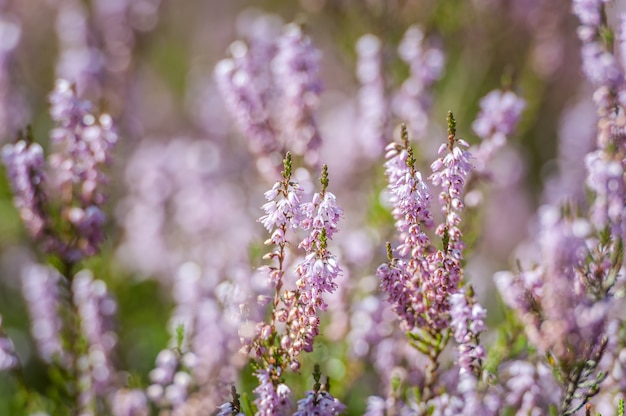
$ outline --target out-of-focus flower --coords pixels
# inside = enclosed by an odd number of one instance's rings
[[[120,389],[114,393],[111,399],[111,410],[114,416],[145,416],[149,415],[149,407],[147,398],[144,391],[137,389]]]
[[[321,82],[319,78],[319,68],[320,52],[313,46],[309,37],[304,34],[301,27],[295,24],[290,24],[285,27],[282,35],[278,38],[276,54],[272,61],[271,66],[272,73],[280,94],[277,104],[280,109],[278,120],[280,124],[283,141],[289,150],[296,154],[304,156],[313,167],[319,163],[317,152],[321,144],[321,138],[314,116],[319,104],[319,95],[321,91]]]
[[[258,369],[255,375],[259,381],[259,386],[255,388],[254,392],[256,395],[255,403],[257,407],[257,411],[256,415],[261,416],[285,416],[290,413],[291,401],[291,392],[288,386],[282,383],[276,383],[272,381],[273,369],[270,365],[270,369]]]
[[[61,336],[63,329],[63,323],[59,314],[62,302],[59,287],[62,277],[56,270],[46,266],[36,264],[26,265],[22,271],[22,292],[27,303],[32,324],[31,331],[35,340],[39,354],[44,361],[51,362],[58,360],[63,365],[69,365],[70,358],[63,344]]]
[[[3,161],[6,167],[14,196],[14,203],[26,228],[34,239],[42,238],[46,234],[50,219],[46,210],[46,196],[42,188],[45,178],[44,167],[45,161],[42,147],[36,143],[30,143],[25,140],[20,140],[16,143],[5,145],[2,151]]]
[[[478,147],[471,152],[477,163],[476,170],[483,171],[487,162],[495,152],[505,144],[506,140],[515,130],[519,121],[521,113],[525,107],[525,101],[517,96],[511,91],[494,90],[481,99],[480,104],[481,109],[476,119],[472,125],[473,131],[483,140]]]
[[[407,30],[398,48],[398,54],[409,66],[409,76],[403,83],[399,90],[393,98],[392,107],[394,114],[399,118],[407,123],[414,137],[421,139],[426,129],[428,120],[427,111],[430,105],[429,89],[442,74],[445,62],[444,52],[427,44],[423,30],[418,26],[413,25]]]
[[[390,114],[387,99],[385,95],[385,83],[382,65],[382,45],[380,39],[372,34],[365,34],[357,41],[356,48],[358,58],[356,71],[357,77],[361,85],[358,95],[358,127],[355,140],[359,142],[362,149],[361,154],[368,159],[378,158],[382,152],[386,141],[386,136],[389,132],[389,122]]]
[[[94,397],[103,397],[112,390],[116,374],[116,370],[113,364],[113,352],[117,342],[117,335],[115,331],[114,317],[117,310],[117,304],[108,293],[106,285],[103,281],[94,279],[92,273],[88,270],[82,270],[73,277],[72,285],[73,303],[76,307],[80,320],[80,326],[88,345],[85,357],[80,357],[79,368],[85,380],[84,385],[89,388],[81,389],[80,394],[86,396],[79,399],[84,403],[88,403]]]
[[[242,133],[247,136],[251,150],[264,164],[269,160],[271,164],[276,155],[287,150],[302,156],[309,165],[318,167],[319,159],[318,150],[321,144],[321,138],[315,117],[321,90],[321,83],[318,75],[320,54],[299,25],[290,24],[285,26],[282,34],[274,41],[270,43],[251,38],[248,43],[237,41],[230,46],[231,58],[220,61],[215,68],[215,80],[228,110],[236,121]]]
[[[333,416],[337,416],[341,414],[346,410],[346,406],[327,392],[323,391],[320,392],[308,391],[306,397],[298,401],[298,406],[297,411],[292,415],[295,416],[322,415]]]
[[[11,339],[3,333],[2,328],[2,318],[0,315],[0,371],[7,371],[12,370],[18,368],[20,364],[19,359],[15,351],[15,347]]]

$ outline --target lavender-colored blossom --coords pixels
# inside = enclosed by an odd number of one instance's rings
[[[111,411],[114,416],[146,416],[150,414],[149,409],[148,400],[145,393],[141,390],[137,389],[120,389],[114,393],[111,399]]]
[[[44,168],[44,157],[42,147],[36,143],[30,143],[25,140],[20,140],[16,143],[4,146],[2,153],[3,158],[14,195],[14,204],[18,210],[21,218],[31,236],[37,240],[46,234],[49,219],[45,210],[46,196],[42,188],[45,179]]]
[[[18,368],[20,364],[19,359],[15,351],[15,347],[11,339],[7,336],[6,336],[2,330],[2,318],[0,315],[0,371],[6,371],[13,370]]]
[[[56,270],[46,266],[36,264],[32,264],[25,267],[22,272],[22,292],[27,303],[32,324],[31,329],[39,354],[44,361],[49,362],[57,360],[63,365],[69,365],[69,356],[65,350],[61,336],[63,329],[63,324],[61,320],[61,296],[59,287],[62,277]]]
[[[115,368],[113,364],[113,352],[117,343],[117,336],[115,332],[114,317],[117,310],[117,305],[115,301],[108,293],[106,285],[103,281],[94,279],[92,273],[86,269],[75,275],[72,284],[73,302],[76,306],[80,317],[81,329],[88,344],[87,355],[83,357],[85,366],[84,370],[91,379],[90,385],[95,395],[102,396],[109,392],[112,387],[116,374]]]
[[[409,66],[410,75],[403,83],[399,90],[393,98],[392,108],[395,115],[408,123],[415,137],[421,138],[426,128],[427,122],[427,110],[430,105],[429,89],[436,80],[441,76],[445,62],[444,54],[440,49],[426,45],[424,33],[418,26],[411,26],[406,32],[398,48],[399,55]]]
[[[218,411],[217,416],[244,416],[244,413],[240,412],[236,412],[231,402],[226,402],[218,407]]]
[[[557,404],[561,395],[559,387],[554,378],[549,367],[542,363],[535,364],[530,362],[519,360],[515,360],[507,364],[501,369],[500,373],[503,379],[503,386],[505,389],[503,407],[513,409],[516,416],[536,416],[543,415],[546,409]]]
[[[117,140],[111,117],[105,113],[97,117],[91,111],[89,103],[78,98],[71,84],[64,80],[58,80],[50,97],[51,106],[50,113],[57,126],[50,134],[52,141],[59,150],[50,156],[49,161],[54,172],[53,181],[60,194],[62,205],[61,217],[73,226],[77,235],[69,242],[63,243],[56,249],[66,261],[74,262],[97,253],[104,238],[103,229],[105,218],[101,208],[106,198],[101,188],[109,182],[102,169],[110,162],[111,152]]]
[[[598,28],[602,22],[602,16],[601,12],[603,4],[607,2],[606,0],[572,0],[572,11],[579,19],[583,25],[593,28]]]
[[[462,198],[465,181],[471,169],[470,154],[459,146],[467,147],[467,143],[455,137],[454,127],[450,128],[449,143],[441,146],[440,154],[447,150],[447,154],[436,160],[431,166],[433,173],[429,178],[434,186],[442,187],[439,199],[445,219],[435,230],[444,242],[444,250],[435,250],[421,227],[432,225],[432,219],[429,208],[430,198],[427,187],[414,166],[415,162],[408,141],[408,134],[403,127],[404,147],[392,144],[388,148],[386,169],[396,225],[400,235],[401,243],[398,248],[401,258],[393,259],[389,251],[390,262],[379,267],[377,271],[382,287],[388,294],[394,308],[402,320],[404,329],[426,326],[434,330],[444,328],[448,326],[449,295],[456,292],[462,276],[460,265],[464,244],[461,240],[460,221],[459,213],[463,208]],[[449,123],[454,124],[453,118],[449,114]]]
[[[284,242],[285,235],[276,232],[275,229],[295,230],[299,225],[302,214],[301,212],[302,208],[300,201],[303,189],[295,182],[290,182],[285,189],[281,189],[282,183],[277,181],[271,189],[265,193],[265,197],[268,202],[262,207],[266,214],[258,219],[268,231],[273,232],[271,239],[272,244],[279,244]]]
[[[477,170],[483,170],[486,163],[496,151],[504,145],[508,136],[514,132],[520,118],[521,113],[525,107],[525,101],[517,96],[511,91],[494,90],[481,99],[480,104],[481,109],[476,119],[472,125],[473,130],[482,140],[478,148],[472,152],[473,155],[478,163]]]
[[[367,34],[357,40],[356,49],[358,58],[356,73],[361,86],[358,95],[358,132],[355,138],[360,143],[363,156],[372,159],[379,157],[383,150],[390,117],[387,99],[385,95],[385,82],[382,70],[382,48],[381,41],[375,35]]]
[[[99,99],[102,93],[99,77],[102,72],[104,64],[100,51],[89,40],[93,38],[89,22],[88,10],[80,1],[70,0],[58,1],[58,9],[56,23],[56,29],[59,43],[59,55],[56,70],[57,78],[70,79],[75,82],[81,93],[87,92]]]
[[[541,211],[542,234],[539,239],[540,249],[543,256],[542,266],[530,272],[521,273],[517,276],[507,273],[497,274],[496,284],[508,306],[515,310],[523,324],[530,342],[542,352],[549,352],[561,362],[567,365],[595,354],[600,346],[605,327],[609,304],[603,300],[595,301],[586,290],[596,285],[584,272],[584,263],[588,254],[585,238],[590,227],[580,223],[561,218],[556,208],[548,206]]]
[[[609,52],[598,42],[592,42],[583,44],[581,51],[583,70],[589,81],[595,86],[605,85],[614,88],[621,86],[624,81],[624,77],[623,72],[613,54]]]
[[[367,406],[365,411],[364,416],[385,416],[386,406],[385,399],[377,396],[369,396],[367,399]]]
[[[183,403],[187,397],[187,386],[183,381],[184,376],[176,377],[181,366],[180,359],[176,351],[169,349],[164,349],[158,355],[156,359],[156,367],[150,372],[149,377],[152,383],[147,390],[147,394],[150,400],[163,407],[171,407],[175,408]]]
[[[306,397],[298,401],[297,405],[298,405],[297,411],[292,416],[306,416],[310,415],[329,416],[338,416],[346,410],[346,406],[337,399],[333,397],[330,393],[323,391],[318,392],[312,391],[308,391]]]
[[[274,383],[272,379],[273,375],[275,369],[271,366],[267,370],[263,369],[258,369],[255,375],[259,381],[259,385],[254,391],[256,398],[254,402],[257,407],[257,411],[256,416],[287,416],[291,407],[291,392],[288,386],[282,383]]]
[[[460,368],[460,373],[462,377],[466,373],[474,376],[478,375],[486,355],[484,347],[478,343],[478,338],[481,333],[486,331],[486,327],[484,321],[486,317],[486,310],[478,303],[471,304],[468,300],[467,294],[462,290],[450,296],[451,310],[450,309],[451,322],[450,326],[454,331],[454,337],[458,344],[458,357],[457,362]]]
[[[321,89],[321,83],[318,75],[319,69],[320,52],[313,45],[309,37],[304,34],[301,27],[295,24],[288,24],[277,42],[277,52],[271,64],[271,70],[280,94],[278,103],[280,110],[279,122],[281,123],[281,132],[284,137],[283,141],[294,154],[304,155],[311,165],[316,165],[318,161],[317,151],[321,144],[321,140],[314,114],[319,104],[319,96]]]
[[[5,2],[0,5],[0,140],[6,140],[7,136],[26,123],[25,117],[27,112],[23,103],[23,98],[15,89],[17,83],[13,80],[11,68],[13,67],[16,50],[22,37],[22,27],[21,23],[14,14],[9,11],[9,4]]]
[[[593,225],[599,230],[609,227],[613,235],[622,237],[624,234],[623,223],[626,219],[624,214],[626,208],[624,202],[626,195],[626,186],[624,182],[624,172],[623,161],[609,155],[606,151],[601,150],[597,150],[588,154],[585,159],[587,170],[586,184],[590,190],[594,192],[594,199],[590,211],[590,218]]]
[[[249,140],[249,145],[254,154],[268,155],[279,149],[278,137],[272,125],[269,112],[263,99],[263,91],[259,91],[259,87],[254,81],[254,76],[248,69],[247,60],[251,59],[248,54],[248,47],[240,41],[231,46],[232,59],[226,59],[219,62],[215,69],[215,81],[229,111],[235,119],[242,133],[246,135]]]
[[[438,226],[436,232],[443,238],[446,233],[449,240],[447,253],[456,260],[461,260],[464,244],[461,240],[461,233],[458,227],[460,220],[459,214],[465,206],[462,200],[466,180],[472,169],[471,159],[472,155],[462,147],[468,148],[468,144],[463,139],[456,139],[452,137],[449,144],[440,145],[439,152],[440,156],[446,151],[445,156],[441,156],[431,165],[433,172],[429,178],[434,186],[439,186],[443,189],[439,196],[439,201],[442,206],[441,210],[444,217],[443,223]]]

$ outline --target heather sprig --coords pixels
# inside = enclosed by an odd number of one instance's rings
[[[94,280],[89,271],[75,273],[74,268],[82,259],[96,254],[103,239],[104,215],[102,209],[105,198],[102,187],[108,183],[103,169],[110,161],[111,150],[117,139],[110,116],[105,114],[98,116],[91,111],[91,104],[78,98],[72,85],[64,80],[58,80],[50,97],[50,114],[56,126],[50,133],[54,153],[45,162],[42,147],[34,142],[30,128],[13,144],[6,145],[3,150],[3,157],[13,192],[15,205],[30,235],[43,250],[57,258],[58,272],[45,266],[32,265],[23,269],[22,288],[34,323],[31,328],[41,357],[49,364],[49,371],[57,381],[55,400],[68,399],[70,408],[86,414],[97,412],[104,408],[106,396],[112,392],[116,375],[112,355],[117,336],[113,330],[112,321],[116,309],[114,301],[108,295],[103,282]]]
[[[215,69],[215,79],[228,111],[236,121],[241,132],[246,135],[251,151],[262,161],[261,165],[272,164],[275,155],[288,149],[296,155],[301,156],[311,166],[319,166],[319,149],[322,142],[316,119],[316,112],[319,105],[319,97],[322,88],[319,76],[319,66],[320,54],[300,25],[293,23],[284,26],[282,33],[275,39],[251,39],[247,42],[235,41],[230,48],[232,57],[220,61]]]
[[[320,323],[318,314],[328,307],[322,295],[335,291],[337,287],[335,280],[341,272],[336,257],[328,248],[328,242],[332,239],[343,212],[336,204],[336,198],[328,189],[328,169],[324,165],[320,179],[321,191],[313,195],[311,202],[301,202],[303,189],[292,178],[292,156],[288,152],[283,162],[282,180],[276,183],[265,195],[268,201],[263,207],[265,214],[259,220],[272,235],[265,243],[275,248],[263,258],[271,260],[275,263],[264,268],[268,274],[268,280],[274,292],[269,321],[257,323],[255,337],[245,343],[244,350],[251,352],[255,361],[256,375],[260,384],[255,390],[258,415],[284,414],[291,406],[291,392],[282,380],[283,374],[288,368],[297,372],[300,367],[299,355],[302,351],[309,352],[313,351],[313,343],[319,332]],[[308,235],[296,246],[303,251],[303,259],[299,261],[295,269],[295,282],[288,280],[287,268],[290,242],[299,230],[307,231]]]
[[[471,168],[471,154],[462,148],[468,146],[466,142],[456,136],[456,122],[451,112],[448,112],[448,140],[439,149],[440,157],[430,166],[433,172],[428,178],[432,186],[442,188],[438,198],[444,218],[435,230],[435,235],[441,238],[442,245],[439,249],[432,243],[425,231],[434,225],[430,210],[431,198],[428,186],[416,168],[412,149],[408,143],[408,133],[406,127],[402,127],[402,145],[393,143],[388,146],[387,161],[385,165],[392,210],[401,242],[397,249],[398,257],[394,256],[391,244],[387,243],[388,262],[378,267],[377,274],[381,281],[381,286],[414,347],[430,358],[430,364],[426,370],[422,399],[426,401],[433,399],[439,355],[449,341],[452,321],[460,325],[459,320],[451,318],[451,297],[458,292],[462,282],[462,265],[464,244],[459,226],[461,218],[459,214],[463,208],[463,189]]]
[[[330,385],[328,377],[325,384],[320,383],[321,375],[319,365],[315,363],[313,375],[315,381],[313,390],[307,392],[306,397],[298,401],[298,409],[292,416],[305,416],[319,414],[317,415],[337,416],[346,410],[346,406],[340,402],[330,394]]]
[[[46,251],[59,257],[64,264],[71,266],[86,257],[96,254],[104,238],[103,229],[105,218],[102,209],[105,198],[102,187],[108,183],[103,169],[110,161],[112,149],[117,140],[111,117],[105,114],[98,116],[92,112],[89,103],[78,98],[71,84],[64,80],[58,80],[50,97],[50,113],[57,126],[50,133],[51,141],[57,151],[50,156],[46,166],[41,146],[33,142],[32,132],[28,129],[25,137],[20,135],[16,143],[7,145],[3,149],[3,156],[13,191],[15,204],[25,225],[31,236]],[[50,176],[45,173],[46,167],[50,169]]]

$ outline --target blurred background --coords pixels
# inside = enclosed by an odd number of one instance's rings
[[[371,34],[380,40],[382,87],[389,102],[412,72],[397,50],[408,29],[417,24],[428,48],[440,51],[441,71],[422,97],[425,120],[413,133],[413,142],[425,176],[445,135],[445,113],[452,109],[458,122],[458,134],[472,144],[479,142],[471,126],[479,110],[479,100],[491,90],[507,87],[527,101],[518,130],[491,161],[492,181],[478,184],[480,203],[464,217],[469,248],[466,273],[489,312],[489,326],[495,329],[503,313],[492,284],[493,272],[510,268],[532,231],[534,211],[542,202],[583,198],[584,155],[593,146],[596,120],[590,87],[581,74],[577,23],[568,1],[514,0],[431,1],[403,0],[257,0],[253,1],[183,0],[0,0],[0,138],[5,144],[16,139],[16,132],[31,123],[36,141],[47,149],[51,125],[48,96],[59,76],[76,83],[78,94],[115,118],[120,138],[109,173],[107,238],[100,255],[83,264],[104,280],[117,301],[118,344],[116,362],[126,385],[147,386],[157,353],[169,345],[174,325],[185,321],[190,345],[204,363],[196,375],[197,387],[213,406],[228,400],[227,390],[246,361],[237,355],[239,344],[234,313],[239,303],[263,286],[255,270],[262,262],[266,232],[255,220],[262,215],[263,194],[280,176],[266,166],[280,160],[281,155],[269,155],[269,163],[250,150],[248,137],[237,128],[219,92],[213,73],[219,61],[234,54],[230,44],[241,39],[252,49],[255,40],[279,37],[285,23],[298,22],[320,53],[321,90],[316,118],[322,138],[320,161],[329,165],[330,188],[346,212],[333,246],[340,257],[344,274],[313,353],[304,358],[302,377],[292,381],[296,399],[312,386],[311,367],[317,361],[333,381],[333,393],[350,407],[350,414],[362,414],[368,394],[384,394],[389,377],[386,361],[396,360],[384,341],[396,332],[389,311],[381,309],[375,269],[385,259],[384,242],[395,241],[393,221],[382,193],[385,183],[381,146],[368,147],[364,140],[357,44],[362,35]],[[44,394],[50,380],[36,354],[21,282],[26,265],[47,260],[28,237],[13,205],[6,174],[0,176],[0,312],[5,330],[12,337],[26,369],[26,378]],[[20,414],[11,404],[16,389],[10,378],[0,374],[0,414]],[[321,171],[296,157],[297,177],[310,193]],[[388,122],[379,129],[386,143],[396,137],[401,118],[390,109]],[[250,393],[256,382],[245,367],[238,385]],[[608,21],[615,22],[623,4],[609,4]]]

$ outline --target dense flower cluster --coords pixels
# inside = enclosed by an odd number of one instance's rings
[[[408,145],[407,132],[403,131],[404,147],[392,143],[388,148],[388,160],[385,166],[397,229],[400,233],[401,243],[397,249],[400,258],[396,259],[389,253],[390,262],[381,265],[377,271],[383,290],[389,294],[389,299],[403,323],[405,331],[417,327],[437,331],[448,327],[449,296],[457,291],[461,280],[461,263],[464,244],[461,239],[459,212],[463,209],[463,188],[471,167],[469,160],[472,156],[460,146],[467,147],[467,143],[456,137],[452,126],[448,143],[441,146],[439,152],[442,156],[431,165],[433,172],[429,178],[433,186],[442,187],[439,197],[443,219],[434,232],[443,240],[443,249],[435,249],[422,228],[432,226],[433,221],[429,206],[431,199],[428,188],[420,173],[415,170],[413,152]]]
[[[274,39],[271,35],[252,39],[247,43],[240,41],[233,43],[230,48],[232,57],[218,62],[215,71],[216,83],[228,109],[237,121],[242,132],[247,136],[251,150],[259,156],[270,157],[274,153],[289,149],[298,155],[302,155],[313,167],[319,163],[317,151],[322,142],[315,117],[315,112],[318,106],[321,84],[318,76],[320,55],[301,27],[295,24],[289,24],[284,27],[281,35]]]
[[[14,194],[15,203],[26,226],[32,237],[42,243],[45,250],[56,254],[68,263],[74,263],[85,257],[96,254],[104,238],[103,229],[105,218],[102,208],[105,198],[101,187],[108,182],[102,168],[110,162],[110,155],[117,138],[110,116],[103,114],[98,118],[91,112],[89,102],[78,99],[69,81],[59,80],[50,96],[50,115],[58,126],[50,132],[51,139],[58,150],[47,159],[53,174],[48,178],[44,173],[45,166],[42,148],[34,142],[30,131],[27,138],[21,138],[14,144],[3,147],[3,158],[8,171]],[[61,202],[60,220],[70,224],[73,235],[64,235],[65,230],[54,229],[50,203],[54,196]]]
[[[301,202],[303,189],[292,178],[292,156],[288,153],[284,161],[283,180],[276,183],[264,196],[268,201],[263,207],[265,214],[259,220],[272,235],[265,243],[275,247],[266,257],[275,261],[276,265],[266,266],[270,284],[275,289],[271,321],[257,323],[255,337],[245,346],[246,350],[252,351],[255,358],[261,362],[261,367],[256,373],[260,385],[255,391],[260,414],[277,414],[289,409],[290,390],[279,381],[283,371],[288,367],[297,372],[300,367],[299,356],[302,351],[309,352],[313,351],[313,341],[319,333],[320,323],[318,313],[328,307],[322,295],[334,292],[338,288],[335,281],[341,272],[336,258],[328,248],[328,242],[338,229],[338,222],[344,212],[337,206],[335,196],[327,190],[328,182],[327,166],[323,167],[321,179],[322,191],[314,194],[311,202]],[[286,279],[286,259],[289,243],[289,233],[294,233],[298,230],[308,231],[308,235],[299,243],[298,248],[304,250],[304,257],[297,265],[295,270],[297,278],[294,289],[283,290],[284,285],[291,284]],[[282,356],[280,362],[273,364],[275,354]]]
[[[505,145],[507,137],[511,135],[515,130],[519,121],[520,116],[526,105],[524,100],[511,91],[493,90],[480,100],[480,111],[476,119],[472,124],[472,128],[477,135],[481,140],[480,144],[472,153],[476,161],[476,169],[479,173],[485,170],[485,165],[496,151],[500,148]]]

